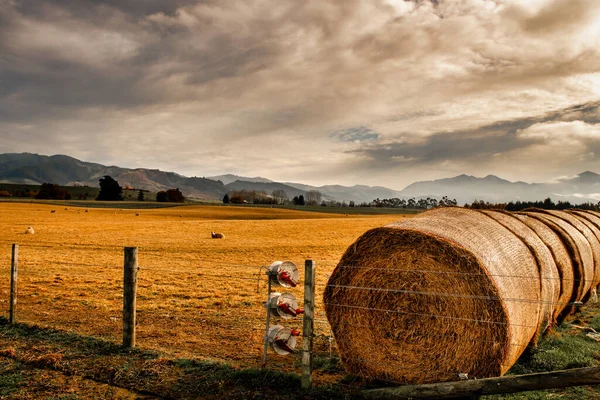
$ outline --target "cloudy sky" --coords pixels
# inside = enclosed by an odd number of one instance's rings
[[[595,0],[173,0],[0,0],[0,152],[30,152],[44,154],[67,154],[83,160],[129,167],[159,168],[191,176],[207,176],[230,173],[315,184],[357,184],[382,185],[399,189],[414,181],[447,177],[464,173],[479,176],[494,174],[512,180],[547,181],[589,170],[600,172],[600,8]]]

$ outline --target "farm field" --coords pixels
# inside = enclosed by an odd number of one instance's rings
[[[322,307],[322,292],[328,276],[347,247],[366,230],[406,217],[401,215],[348,216],[269,208],[190,206],[137,210],[113,208],[90,209],[68,206],[10,203],[0,203],[0,274],[0,315],[7,315],[11,243],[19,243],[18,321],[89,335],[120,343],[122,323],[123,246],[139,247],[138,316],[137,343],[141,348],[155,349],[175,357],[208,358],[227,362],[233,366],[257,367],[261,364],[264,312],[262,305],[266,297],[266,277],[262,267],[276,260],[289,260],[298,264],[302,278],[304,259],[314,259],[317,267],[316,326],[316,356],[328,357],[330,352],[329,329]],[[277,356],[270,353],[269,364],[276,368],[288,371],[299,370],[298,358]],[[210,231],[224,232],[226,238],[219,240],[211,239]],[[301,320],[284,322],[286,326],[301,328]],[[35,234],[27,235],[23,233],[28,226],[35,228]],[[300,284],[293,292],[301,299],[302,289]]]
[[[42,185],[6,183],[0,183],[0,191],[6,191],[12,194],[14,197],[0,197],[1,201],[9,201],[13,200],[25,202],[36,200],[29,197],[19,197],[19,192],[30,192],[37,193]],[[74,201],[84,196],[87,200],[80,200],[90,202],[96,198],[99,192],[99,187],[81,186],[60,186],[61,189],[70,193]],[[126,201],[130,201],[137,200],[138,190],[123,188],[123,196]],[[157,196],[155,192],[144,191],[145,199],[153,199]]]

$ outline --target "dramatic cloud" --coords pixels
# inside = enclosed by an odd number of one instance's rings
[[[379,184],[400,188],[416,179],[430,179],[464,173],[481,175],[491,173],[519,180],[546,180],[587,170],[600,170],[598,137],[600,86],[600,17],[596,0],[444,0],[250,1],[216,0],[190,1],[0,0],[0,152],[64,153],[87,160],[132,167],[141,166],[172,170],[186,175],[241,174],[312,183]]]
[[[376,140],[379,138],[379,134],[378,134],[371,129],[366,127],[359,127],[347,129],[333,133],[331,137],[337,138],[341,141],[358,143],[359,142]]]

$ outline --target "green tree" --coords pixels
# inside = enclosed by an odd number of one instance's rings
[[[100,185],[100,191],[96,199],[102,201],[122,201],[124,200],[122,195],[123,191],[121,187],[118,182],[111,177],[107,175],[99,179]]]
[[[60,189],[59,185],[50,183],[43,183],[40,188],[39,193],[34,197],[37,199],[46,199],[67,200],[71,200],[71,194],[65,190]]]
[[[156,195],[156,201],[159,202],[168,202],[169,200],[168,196],[166,191],[159,191]]]
[[[143,190],[139,190],[137,199],[139,200],[137,201],[144,201],[145,199]]]
[[[222,201],[223,201],[223,204],[229,204],[230,200],[228,194],[225,194]]]
[[[543,205],[541,208],[548,210],[552,210],[556,209],[556,206],[554,202],[553,202],[551,198],[546,198],[543,203]]]
[[[185,200],[185,198],[180,190],[178,188],[176,189],[170,189],[166,191],[167,196],[169,202],[183,203]]]
[[[294,205],[298,205],[302,206],[305,205],[305,200],[303,195],[299,195],[301,196],[295,196],[293,199],[293,203]]]

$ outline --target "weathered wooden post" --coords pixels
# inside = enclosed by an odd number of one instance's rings
[[[137,286],[138,264],[138,247],[125,247],[124,252],[124,285],[123,308],[123,346],[127,348],[131,348],[135,347],[136,333],[136,298]]]
[[[18,264],[18,244],[12,244],[11,270],[10,284],[9,317],[9,323],[13,325],[16,321],[16,314],[17,292]]]
[[[266,327],[264,339],[264,347],[263,358],[261,368],[266,368],[269,339],[270,317],[271,313],[270,308],[270,301],[272,276],[273,274],[271,270],[267,270],[268,283],[267,300],[265,304],[266,314]],[[274,275],[276,276],[276,270]]]
[[[312,386],[312,367],[314,312],[315,278],[315,262],[312,260],[305,260],[305,267],[304,302],[303,333],[302,375],[301,383],[302,389],[310,389]]]

